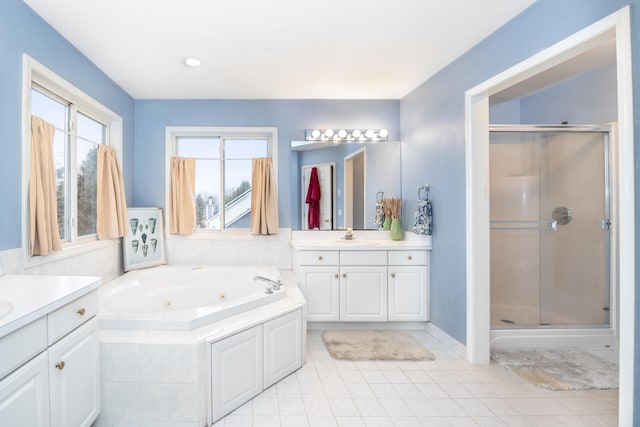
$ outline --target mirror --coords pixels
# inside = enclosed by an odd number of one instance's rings
[[[345,229],[349,227],[356,229],[376,229],[375,216],[376,194],[380,191],[384,191],[384,197],[401,197],[401,154],[399,141],[391,141],[371,143],[310,143],[303,141],[291,141],[292,171],[292,199],[293,209],[292,228],[298,230],[308,230],[308,214],[309,206],[306,202],[311,176],[312,167],[316,167],[321,196],[318,202],[320,211],[320,230]]]

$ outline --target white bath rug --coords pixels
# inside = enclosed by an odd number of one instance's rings
[[[335,331],[324,331],[321,336],[326,347],[333,359],[352,360],[434,360],[435,356],[414,336],[410,332],[394,330],[337,330]]]
[[[598,357],[588,352],[572,349],[566,350],[509,350],[491,351],[491,358],[501,365],[510,370],[531,384],[552,390],[618,389],[618,364]]]

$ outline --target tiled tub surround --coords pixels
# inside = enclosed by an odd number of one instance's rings
[[[286,298],[190,331],[125,330],[105,329],[100,330],[102,390],[102,411],[95,425],[112,427],[125,425],[140,426],[162,426],[201,427],[210,422],[208,412],[210,367],[209,352],[211,343],[227,338],[298,310],[302,311],[301,347],[306,348],[306,326],[304,322],[304,299],[296,286],[290,271],[281,271],[281,280],[287,289]]]
[[[287,270],[291,268],[291,249],[289,242],[292,232],[290,228],[280,228],[277,235],[261,236],[250,235],[245,231],[240,232],[232,230],[226,230],[222,232],[202,232],[190,236],[166,235],[167,263],[173,265],[268,265]]]

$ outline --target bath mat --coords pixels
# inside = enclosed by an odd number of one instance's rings
[[[352,360],[434,360],[435,356],[423,346],[421,342],[409,332],[394,330],[338,330],[334,331],[324,331],[321,336],[326,347],[333,359]]]
[[[551,390],[578,390],[601,389],[617,389],[619,367],[617,363],[611,362],[584,351],[570,349],[572,350],[503,350],[491,352],[491,358],[501,365],[510,370],[531,384]]]

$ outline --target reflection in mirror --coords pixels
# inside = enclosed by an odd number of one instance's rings
[[[325,230],[351,228],[376,230],[375,216],[376,194],[382,190],[385,197],[401,197],[401,164],[400,141],[392,141],[372,143],[314,144],[310,147],[307,143],[293,141],[291,154],[294,167],[292,171],[292,203],[295,208],[292,223],[292,229],[308,230],[309,212],[306,201],[309,188],[311,171],[313,167],[317,168],[321,196],[320,201],[320,229]]]

